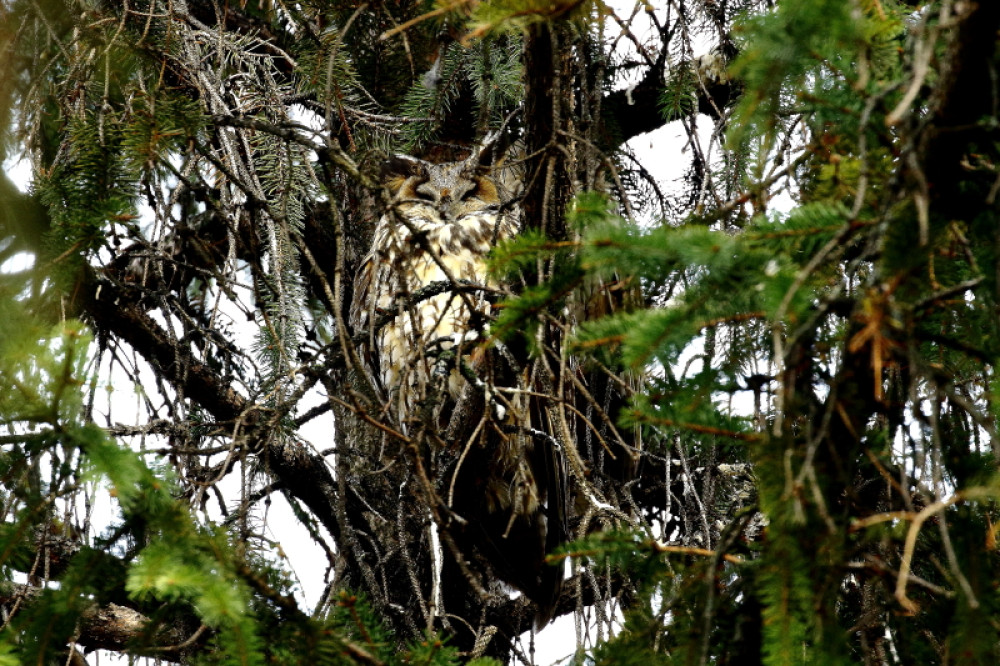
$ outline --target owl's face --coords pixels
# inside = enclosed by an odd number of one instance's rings
[[[480,214],[488,210],[496,211],[501,201],[496,185],[485,175],[477,173],[475,168],[467,162],[434,164],[411,158],[395,158],[390,164],[388,179],[390,191],[394,192],[396,204],[400,213],[411,219],[436,220],[447,222],[456,222],[471,214]]]

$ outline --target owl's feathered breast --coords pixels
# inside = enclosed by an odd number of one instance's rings
[[[489,316],[489,304],[475,287],[493,287],[486,272],[486,256],[497,241],[511,237],[516,230],[512,215],[500,214],[495,189],[487,182],[451,177],[404,180],[394,209],[382,217],[374,233],[372,250],[364,262],[351,312],[356,326],[364,327],[388,312],[397,314],[377,331],[372,331],[368,346],[376,357],[371,369],[402,420],[407,417],[415,404],[426,395],[429,379],[440,364],[441,352],[459,346],[464,354]],[[451,370],[447,389],[455,398],[464,384],[459,372]],[[440,293],[428,296],[420,291],[432,285],[440,285]]]

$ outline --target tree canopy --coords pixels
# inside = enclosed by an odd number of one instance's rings
[[[0,664],[84,663],[93,649],[179,663],[534,663],[534,603],[508,585],[503,566],[468,544],[475,487],[456,482],[490,463],[471,443],[490,420],[483,396],[449,402],[449,419],[423,404],[404,424],[381,401],[365,369],[365,347],[391,312],[357,327],[348,312],[375,225],[394,205],[382,165],[395,154],[448,163],[489,148],[491,161],[517,175],[502,206],[516,213],[520,235],[491,254],[493,313],[482,349],[531,378],[517,387],[545,426],[536,436],[566,466],[566,535],[546,559],[568,573],[551,614],[572,617],[580,663],[997,663],[1000,651],[996,503],[1000,488],[995,363],[1000,355],[1000,76],[1000,4],[983,0],[710,0],[607,3],[601,0],[304,0],[6,0],[0,4],[0,153],[31,165],[28,192],[0,174]],[[324,555],[319,571],[292,567],[306,541]],[[483,287],[452,280],[432,288],[464,293]],[[276,538],[272,515],[291,516],[282,534]],[[663,162],[682,177],[664,183]]]

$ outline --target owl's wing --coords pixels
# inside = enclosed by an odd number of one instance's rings
[[[367,326],[374,303],[372,298],[373,290],[376,259],[374,252],[370,252],[362,261],[357,278],[354,282],[352,300],[349,310],[349,323],[355,334],[362,332]]]
[[[384,388],[381,383],[375,338],[375,331],[371,327],[377,319],[376,306],[381,290],[385,288],[386,276],[386,269],[375,247],[363,260],[355,281],[352,301],[349,310],[349,323],[354,334],[365,333],[365,337],[358,348],[359,356],[364,366],[362,369],[378,392],[384,397]]]

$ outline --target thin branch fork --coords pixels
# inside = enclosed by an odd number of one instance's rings
[[[911,574],[912,559],[915,551],[917,538],[924,523],[932,517],[941,513],[948,507],[970,499],[988,499],[994,496],[983,488],[972,488],[963,491],[959,491],[947,498],[934,502],[918,512],[906,511],[896,511],[877,514],[853,521],[851,525],[851,531],[855,531],[886,522],[901,520],[910,520],[911,524],[906,537],[894,595],[905,610],[914,614],[920,607],[906,595],[906,590]],[[971,589],[965,589],[970,608],[978,608],[979,602],[971,593]]]
[[[744,559],[738,556],[726,553],[720,553],[714,550],[694,547],[674,546],[666,544],[657,541],[652,543],[654,548],[657,552],[666,553],[673,553],[691,555],[706,557],[719,557],[732,564],[744,564]]]

